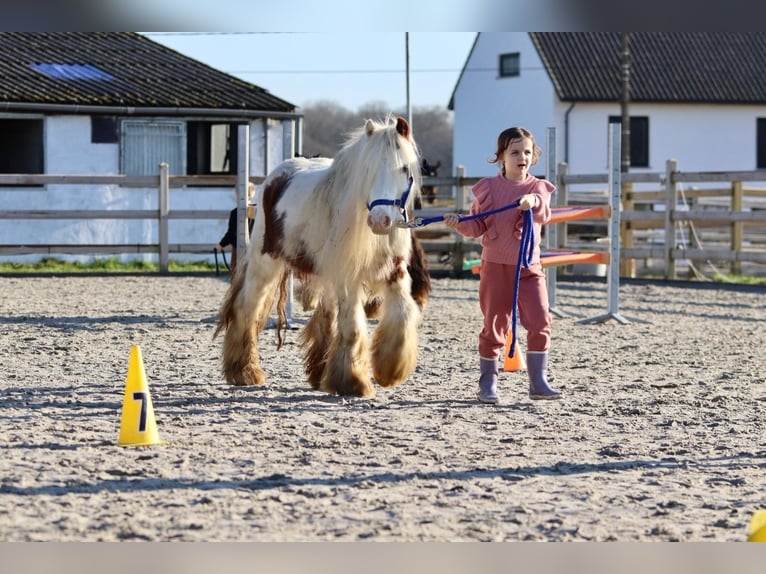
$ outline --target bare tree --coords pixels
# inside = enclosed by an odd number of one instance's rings
[[[392,110],[382,102],[370,102],[362,106],[356,111],[351,111],[332,101],[323,100],[307,105],[302,109],[304,117],[303,152],[306,156],[320,155],[326,157],[333,157],[344,141],[349,131],[357,128],[368,118],[383,118],[389,113],[405,115],[404,110]],[[422,156],[432,164],[441,162],[440,175],[452,175],[453,124],[449,111],[438,107],[414,107],[413,112],[413,131]]]

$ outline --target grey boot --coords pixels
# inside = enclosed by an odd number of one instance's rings
[[[527,352],[526,356],[528,373],[530,382],[529,387],[529,395],[532,400],[552,400],[561,398],[561,393],[550,386],[547,380],[548,352]]]
[[[477,393],[478,400],[483,403],[494,404],[498,402],[497,388],[498,372],[498,359],[486,359],[480,357],[480,370],[479,389]]]

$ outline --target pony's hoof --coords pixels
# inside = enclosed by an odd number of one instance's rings
[[[256,371],[252,372],[244,371],[242,372],[226,374],[225,378],[229,384],[236,386],[255,386],[264,385],[266,378],[264,371]]]

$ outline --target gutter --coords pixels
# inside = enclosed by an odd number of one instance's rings
[[[564,120],[564,126],[565,130],[564,137],[565,140],[564,145],[564,160],[568,165],[569,161],[569,115],[572,110],[575,106],[577,102],[572,102],[568,108],[565,113]]]
[[[303,118],[303,114],[299,112],[288,112],[214,108],[153,107],[117,106],[109,106],[66,104],[51,104],[12,102],[0,102],[0,111],[12,111],[46,113],[125,115],[130,116],[158,115],[165,116],[205,116],[245,118],[296,119]]]

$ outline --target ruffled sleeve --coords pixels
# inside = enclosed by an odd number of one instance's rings
[[[538,179],[533,192],[538,198],[536,205],[532,210],[535,221],[541,224],[545,224],[550,220],[551,216],[550,200],[552,194],[556,189],[554,184],[548,180]]]

